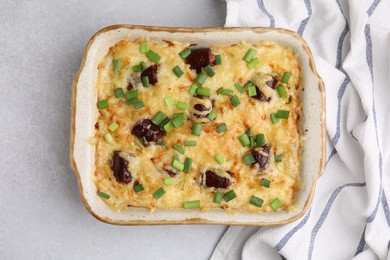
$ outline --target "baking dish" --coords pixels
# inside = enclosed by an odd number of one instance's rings
[[[91,214],[100,220],[114,224],[178,224],[193,223],[251,225],[274,225],[288,223],[302,216],[310,205],[317,179],[323,173],[325,158],[325,92],[323,83],[316,71],[313,58],[307,45],[301,37],[293,32],[282,29],[256,28],[209,28],[199,29],[148,27],[140,26],[117,25],[102,29],[93,36],[87,46],[80,70],[75,77],[73,85],[73,96],[71,142],[71,163],[78,179],[81,198]],[[96,196],[96,189],[91,177],[94,171],[95,157],[95,146],[87,142],[95,133],[94,126],[97,114],[96,102],[97,98],[95,88],[98,71],[97,66],[102,56],[106,54],[110,46],[123,39],[135,38],[143,36],[158,40],[174,40],[190,42],[206,46],[210,44],[220,43],[231,44],[244,40],[248,42],[257,42],[263,40],[272,40],[282,45],[289,46],[299,55],[303,70],[303,84],[301,88],[301,98],[303,105],[303,117],[301,121],[300,131],[304,134],[305,140],[303,148],[301,173],[302,183],[301,190],[297,193],[295,202],[296,210],[288,212],[277,212],[261,214],[254,214],[243,212],[234,214],[221,210],[212,210],[208,212],[201,212],[197,210],[157,210],[152,213],[145,209],[132,207],[125,211],[117,212],[109,208]]]

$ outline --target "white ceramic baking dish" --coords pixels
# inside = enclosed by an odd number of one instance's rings
[[[315,188],[316,181],[323,172],[325,164],[325,90],[323,82],[317,73],[312,55],[305,41],[296,33],[285,29],[263,28],[172,28],[120,25],[116,25],[102,29],[91,38],[86,47],[80,70],[75,76],[73,85],[72,122],[70,151],[71,165],[77,177],[81,197],[88,211],[96,218],[107,223],[126,225],[167,224],[218,224],[241,225],[277,225],[291,222],[302,216],[310,206]],[[98,113],[96,105],[97,95],[95,88],[98,75],[97,65],[101,59],[115,43],[121,40],[135,38],[143,36],[158,40],[173,40],[195,43],[202,46],[218,43],[232,44],[244,40],[248,42],[257,42],[263,40],[272,40],[282,45],[289,46],[298,53],[303,69],[303,84],[301,88],[301,98],[303,105],[303,116],[300,120],[301,126],[301,132],[307,137],[303,147],[302,166],[301,171],[302,185],[301,190],[296,194],[295,211],[256,214],[244,212],[236,214],[229,213],[221,209],[214,209],[204,213],[196,209],[192,210],[157,210],[152,213],[147,209],[130,207],[127,211],[119,212],[114,211],[104,204],[96,194],[96,187],[92,180],[95,164],[95,146],[89,143],[88,139],[94,136],[95,132],[94,126]]]

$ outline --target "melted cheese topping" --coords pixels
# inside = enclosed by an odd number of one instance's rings
[[[270,205],[275,198],[279,198],[284,204],[277,210],[293,210],[294,193],[300,188],[300,159],[299,152],[301,140],[298,129],[298,120],[301,110],[298,90],[301,83],[301,68],[296,55],[289,47],[281,46],[274,42],[266,41],[251,44],[244,42],[231,45],[209,45],[214,54],[221,54],[223,64],[214,66],[215,76],[207,78],[202,87],[211,88],[211,96],[217,116],[214,121],[207,120],[199,137],[191,134],[193,124],[190,108],[182,112],[175,105],[168,107],[164,102],[164,97],[170,96],[175,100],[193,104],[193,97],[187,92],[197,75],[177,53],[190,46],[189,43],[157,41],[140,38],[135,40],[124,40],[117,43],[100,62],[97,86],[98,100],[108,99],[109,107],[99,110],[99,115],[97,119],[95,140],[96,146],[96,168],[94,180],[98,190],[111,196],[103,201],[114,210],[124,210],[131,206],[137,207],[169,209],[181,209],[185,201],[200,200],[201,210],[205,211],[214,208],[222,208],[228,210],[243,210],[254,213],[274,211]],[[138,138],[131,134],[132,127],[144,118],[152,118],[159,110],[171,118],[176,113],[184,112],[186,120],[182,126],[168,133],[163,137],[166,147],[150,143],[144,148],[137,143]],[[269,166],[261,175],[255,165],[245,165],[243,158],[250,152],[250,148],[242,146],[238,139],[250,126],[253,136],[263,133],[270,148]],[[147,88],[143,87],[139,80],[139,73],[135,75],[131,67],[144,61],[148,67],[155,64],[139,51],[142,42],[148,43],[149,48],[161,56],[158,66],[158,84]],[[216,189],[202,186],[200,176],[208,169],[218,172],[232,171],[235,176],[234,180],[230,175],[223,176],[232,179],[232,185],[227,189]],[[132,176],[132,180],[128,185],[117,182],[113,174],[112,161],[114,150],[127,154],[128,168]],[[193,159],[191,173],[179,172],[173,179],[174,185],[165,185],[163,179],[170,176],[163,169],[172,169],[171,164],[176,153],[182,163],[186,156]],[[121,87],[126,93],[129,82],[139,90],[138,99],[146,104],[142,109],[136,110],[133,105],[126,105],[125,97],[119,98],[114,97],[114,89]],[[264,75],[272,75],[280,81],[285,71],[291,72],[291,76],[286,87],[289,98],[280,98],[276,90],[264,85]],[[260,101],[249,97],[246,90],[242,95],[235,89],[234,83],[239,82],[243,85],[249,80],[253,81],[267,97],[272,97],[269,102]],[[228,202],[223,200],[221,204],[212,203],[216,191],[227,192],[232,188],[238,197]],[[250,70],[243,58],[249,48],[256,49],[260,63]],[[236,107],[232,106],[229,96],[217,95],[216,90],[221,87],[233,90],[242,104]],[[290,110],[289,120],[280,119],[278,124],[271,123],[270,114],[280,110]],[[249,202],[253,195],[264,200],[263,207],[252,206]],[[159,200],[154,199],[152,194],[162,186],[166,192]],[[185,72],[179,79],[171,70],[177,65]],[[138,193],[134,192],[133,187],[136,181],[142,184],[145,190]],[[185,154],[181,155],[172,147],[177,143],[185,148]],[[227,131],[219,134],[216,128],[221,123],[227,124]],[[107,126],[112,122],[117,122],[120,127],[112,133]],[[260,185],[261,177],[271,181],[270,189]],[[197,146],[189,147],[183,146],[186,140],[197,140]],[[217,153],[224,157],[224,163],[220,166],[214,158]],[[105,133],[111,133],[114,142],[107,143],[104,138]],[[121,61],[119,70],[114,72],[113,59]],[[276,164],[274,155],[281,155],[283,161]]]

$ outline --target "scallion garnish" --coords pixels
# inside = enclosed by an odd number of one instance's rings
[[[179,66],[175,66],[172,70],[174,74],[175,74],[177,78],[180,78],[184,73],[180,67]]]
[[[216,118],[217,114],[213,109],[207,116],[207,118],[211,121],[212,121]]]
[[[137,97],[134,98],[128,99],[127,98],[126,103],[128,105],[135,104],[139,102]]]
[[[164,127],[165,125],[171,121],[168,117],[165,117],[160,124],[160,127]]]
[[[165,185],[173,185],[174,183],[172,178],[170,177],[166,178],[163,179]]]
[[[210,65],[208,65],[203,68],[206,73],[209,77],[213,77],[215,74],[214,70],[213,69]]]
[[[250,86],[255,85],[252,81],[249,80],[244,84],[243,88],[246,88]]]
[[[257,94],[256,87],[252,85],[248,87],[248,93],[249,97],[256,96]]]
[[[242,146],[246,147],[244,146],[249,146],[250,144],[250,140],[247,134],[245,133],[243,134],[238,138],[240,142],[242,145]]]
[[[136,72],[137,73],[142,71],[142,69],[141,65],[134,65],[136,66],[132,66],[133,73],[134,72]]]
[[[140,53],[145,54],[149,51],[149,48],[147,44],[145,43],[141,43],[140,48]]]
[[[114,90],[114,94],[116,98],[119,98],[124,96],[124,92],[122,88],[117,88]]]
[[[252,196],[250,200],[250,204],[251,204],[258,207],[262,207],[264,201],[262,201],[264,200],[255,196]]]
[[[219,95],[234,96],[234,94],[233,90],[229,89],[225,89],[222,87],[218,89],[217,92],[218,96]]]
[[[258,58],[256,58],[252,59],[249,63],[247,63],[248,68],[250,69],[254,68],[258,63],[259,65],[259,61],[260,62]]]
[[[165,115],[163,112],[159,111],[160,112],[157,112],[151,120],[154,124],[159,125],[162,121]]]
[[[256,137],[256,143],[257,147],[264,146],[266,144],[265,135],[263,134],[258,134]]]
[[[113,138],[111,134],[109,133],[108,133],[104,135],[104,138],[107,143],[111,143],[113,140]]]
[[[109,130],[111,131],[115,131],[119,126],[116,122],[112,122],[108,127]]]
[[[235,95],[231,97],[230,100],[233,106],[236,107],[241,104],[240,103],[240,102],[237,96]]]
[[[145,62],[143,61],[140,62],[141,69],[142,71],[146,69],[147,68]]]
[[[275,162],[280,163],[278,162],[282,162],[282,159],[281,155],[276,155],[275,158]]]
[[[184,169],[184,164],[179,161],[176,159],[174,161],[173,159],[172,167],[177,170],[179,171],[183,171]]]
[[[190,87],[188,92],[190,92],[188,93],[192,96],[194,96],[198,87],[199,86],[195,83],[193,83]]]
[[[98,196],[105,199],[109,199],[110,197],[110,195],[100,191],[98,191],[97,194]]]
[[[181,110],[185,110],[187,108],[188,104],[184,102],[178,101],[176,105],[177,108]]]
[[[195,79],[195,81],[201,85],[204,83],[207,78],[207,75],[202,72],[200,72]]]
[[[256,56],[257,52],[255,49],[251,48],[246,52],[246,53],[243,58],[243,60],[247,62],[248,63]]]
[[[203,128],[203,125],[200,123],[194,123],[192,130],[192,134],[198,136],[200,136],[202,128]]]
[[[221,124],[217,126],[217,131],[218,133],[222,133],[226,131],[227,129],[227,127],[225,123]]]
[[[270,186],[271,181],[270,183],[270,181],[264,178],[262,178],[261,181],[260,185],[264,187],[269,188]]]
[[[179,157],[178,154],[175,154],[174,156],[174,160],[179,161]]]
[[[97,101],[97,105],[99,109],[103,109],[107,107],[108,107],[108,99],[103,99],[105,100],[102,100],[98,102]]]
[[[288,83],[289,79],[290,79],[291,73],[289,72],[285,72],[282,77],[282,80],[280,80],[284,83]]]
[[[179,153],[184,154],[185,153],[185,149],[181,146],[177,144],[175,144],[174,147],[174,149],[178,151]]]
[[[248,137],[250,138],[250,148],[255,148],[255,140],[253,136]]]
[[[166,146],[164,142],[162,141],[158,141],[160,142],[156,142],[156,145],[165,146]]]
[[[214,196],[214,198],[213,202],[219,204],[222,202],[223,194],[220,192],[216,192]]]
[[[250,165],[256,162],[255,161],[255,160],[252,154],[251,153],[249,154],[244,157],[244,161],[245,165]]]
[[[186,146],[196,146],[197,145],[197,141],[195,140],[191,141],[185,141],[184,144]]]
[[[136,184],[133,188],[133,190],[137,193],[138,193],[144,190],[144,188],[142,184],[138,184],[137,186]]]
[[[286,110],[278,110],[277,113],[277,117],[281,119],[288,119],[290,111]]]
[[[174,126],[172,122],[173,121],[170,121],[164,125],[163,128],[167,134],[168,133],[170,132],[175,128]]]
[[[200,208],[200,200],[197,200],[193,201],[185,201],[183,205],[185,209]]]
[[[168,96],[169,97],[165,97],[164,100],[165,104],[169,107],[173,105],[174,103],[174,101],[172,97]]]
[[[120,63],[121,65],[121,60],[114,59],[113,62],[113,70],[114,72],[118,72],[119,71]]]
[[[161,58],[159,55],[151,50],[149,50],[146,54],[147,58],[148,58],[152,61],[156,63],[160,63],[159,62]]]
[[[279,119],[276,113],[272,113],[270,116],[271,120],[273,124],[277,124],[279,121]]]
[[[184,114],[182,113],[177,113],[179,114],[175,114],[173,117],[172,123],[175,128],[177,128],[184,124]]]
[[[245,133],[249,136],[247,137],[251,136],[251,127],[249,127]]]
[[[283,202],[278,198],[276,198],[276,199],[272,201],[271,206],[272,209],[276,210],[282,206]]]
[[[279,84],[276,88],[279,96],[280,97],[284,98],[287,97],[287,92],[284,86],[280,85]]]
[[[241,84],[237,82],[237,83],[234,84],[234,85],[236,88],[240,93],[244,93],[244,89],[241,85]]]
[[[157,200],[162,197],[165,193],[165,191],[161,186],[158,190],[153,193],[153,197]]]
[[[230,191],[226,193],[223,195],[223,199],[227,202],[228,202],[234,199],[235,197],[236,199],[236,192],[235,194],[234,190],[230,190]]]
[[[216,160],[218,164],[222,165],[224,161],[224,159],[222,155],[220,154],[216,154],[218,155],[215,155],[214,159]]]
[[[196,89],[196,93],[201,96],[210,96],[210,90],[211,89],[207,88],[200,87]]]
[[[149,77],[147,76],[143,76],[142,78],[142,82],[144,87],[149,87],[150,86],[149,81]]]
[[[131,99],[137,97],[138,97],[138,90],[134,90],[127,92],[125,95],[126,99]]]
[[[188,57],[191,53],[191,50],[188,48],[185,49],[179,53],[179,56],[183,58],[184,59]]]
[[[215,55],[215,63],[216,65],[220,65],[222,62],[221,55]]]
[[[183,170],[185,173],[189,173],[191,170],[191,168],[193,160],[190,158],[186,158],[184,162],[184,166]]]
[[[144,102],[140,101],[142,102],[138,102],[134,104],[135,109],[137,110],[143,108],[145,106]]]

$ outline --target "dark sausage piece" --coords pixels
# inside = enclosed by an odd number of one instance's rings
[[[139,138],[143,139],[148,142],[155,142],[161,138],[164,134],[164,133],[160,127],[152,122],[150,119],[144,119],[134,126],[131,132],[131,133]]]
[[[251,153],[254,158],[255,162],[255,164],[258,164],[259,168],[260,172],[261,171],[265,170],[268,166],[269,158],[269,156],[265,156],[258,152],[254,150]],[[266,146],[261,147],[261,148],[263,152],[269,155],[270,151],[269,147],[267,146]]]
[[[262,101],[268,102],[272,99],[271,98],[267,98],[259,89],[257,86],[255,86],[256,90],[256,95],[254,96],[252,96],[252,98]]]
[[[276,87],[277,81],[276,79],[272,77],[272,80],[267,81],[264,83],[273,89],[277,88]]]
[[[210,65],[214,66],[215,64],[215,56],[213,53],[210,48],[202,48],[198,49],[193,49],[192,48],[191,53],[185,60],[186,64],[190,64],[190,68],[196,70],[197,73],[200,73],[202,68],[208,65]]]
[[[131,182],[132,178],[131,173],[127,170],[128,161],[121,157],[120,156],[118,151],[116,151],[114,152],[113,161],[113,165],[114,177],[116,178],[117,182],[125,183],[126,184]]]
[[[141,74],[141,82],[143,77],[147,76],[149,80],[149,84],[151,85],[155,85],[158,81],[157,69],[157,65],[153,65],[145,69]]]
[[[205,184],[208,187],[221,188],[228,188],[230,185],[231,184],[229,179],[222,177],[219,176],[210,170],[207,170],[203,177],[204,178],[206,178],[205,183]]]

